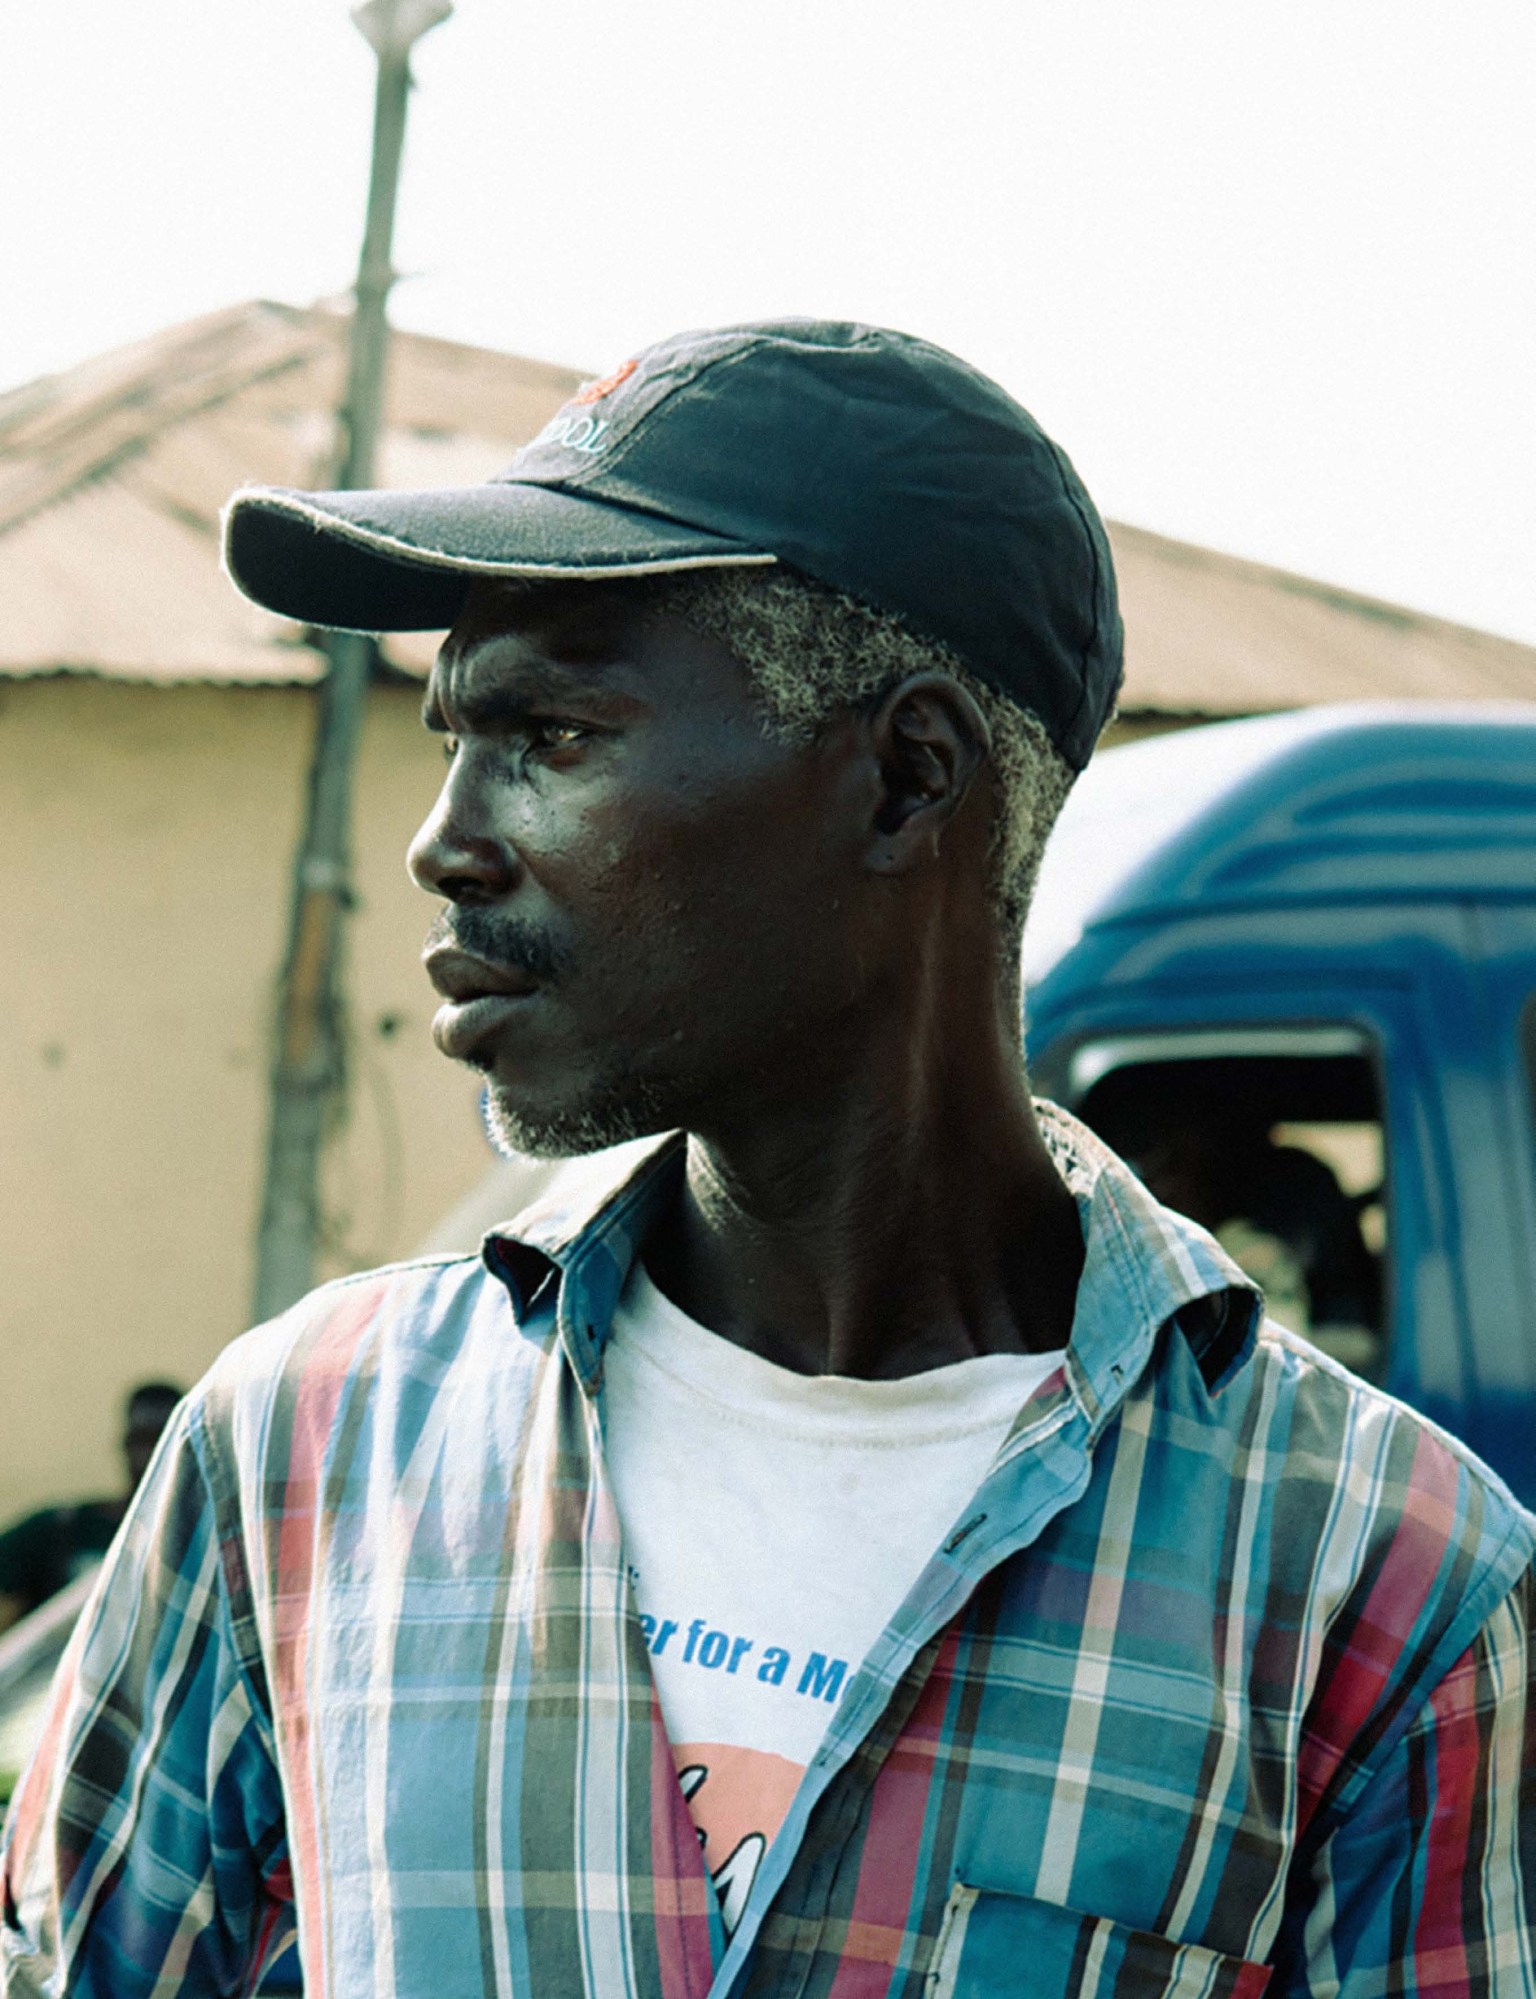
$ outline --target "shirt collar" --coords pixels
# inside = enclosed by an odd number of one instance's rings
[[[1092,1419],[1116,1405],[1149,1363],[1158,1332],[1172,1322],[1188,1343],[1208,1391],[1223,1388],[1252,1353],[1262,1315],[1262,1297],[1252,1282],[1202,1227],[1161,1205],[1124,1163],[1089,1128],[1051,1102],[1035,1100],[1039,1125],[1058,1171],[1077,1201],[1086,1250],[1068,1352],[1075,1386]]]
[[[1160,1205],[1117,1156],[1082,1123],[1051,1103],[1036,1100],[1040,1127],[1057,1169],[1077,1202],[1086,1247],[1068,1356],[1076,1391],[1093,1419],[1114,1406],[1147,1365],[1158,1331],[1172,1321],[1187,1341],[1208,1389],[1217,1392],[1239,1370],[1252,1351],[1263,1307],[1259,1291],[1204,1230]],[[507,1287],[520,1324],[556,1278],[560,1280],[560,1328],[584,1384],[596,1388],[612,1314],[635,1256],[657,1217],[679,1188],[686,1153],[681,1133],[631,1142],[571,1163],[540,1200],[486,1237],[482,1251],[488,1267]]]

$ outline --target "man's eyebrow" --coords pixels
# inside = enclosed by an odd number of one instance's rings
[[[421,709],[423,726],[435,732],[450,734],[457,725],[480,731],[516,723],[534,714],[569,704],[589,708],[632,708],[633,699],[604,684],[600,673],[574,674],[555,663],[547,666],[529,664],[514,675],[483,687],[452,685],[450,705],[458,723],[451,722],[445,709],[442,677],[434,672]]]
[[[459,723],[450,723],[438,692],[429,693],[423,708],[422,719],[426,727],[437,732],[450,733],[458,726],[480,731],[522,720],[545,698],[529,690],[498,688],[481,693],[457,696],[452,705]]]

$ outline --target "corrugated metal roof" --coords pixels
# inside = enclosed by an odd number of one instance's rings
[[[299,629],[258,611],[235,593],[217,569],[217,518],[226,497],[239,484],[324,485],[334,450],[333,414],[344,374],[345,313],[254,302],[190,323],[0,398],[0,676],[79,672],[153,681],[304,682],[316,678],[320,660]],[[1111,524],[1128,638],[1123,714],[1236,716],[1331,700],[1384,697],[1485,698],[1536,695],[1536,649],[1135,528]],[[471,484],[497,470],[578,385],[575,371],[419,335],[394,335],[379,476],[389,485]],[[426,672],[436,646],[432,634],[389,639],[387,656],[406,671]]]
[[[323,486],[334,458],[334,412],[344,376],[345,314],[254,301],[185,325],[0,398],[0,676],[75,672],[163,682],[300,683],[316,679],[322,663],[301,629],[256,609],[233,590],[218,567],[218,512],[234,487],[247,482]],[[407,333],[392,339],[380,476],[388,485],[473,483],[499,469],[580,383],[576,371]],[[431,659],[431,642],[405,648],[421,666]]]
[[[1127,666],[1121,713],[1242,715],[1339,700],[1387,698],[1475,699],[1536,697],[1536,648],[1142,530],[1110,523],[1127,638]]]

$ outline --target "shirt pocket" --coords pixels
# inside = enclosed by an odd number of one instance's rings
[[[957,1882],[947,1903],[923,1999],[984,1999],[1026,1990],[1032,1999],[1261,1999],[1270,1977],[1270,1967],[1026,1896],[977,1889]]]

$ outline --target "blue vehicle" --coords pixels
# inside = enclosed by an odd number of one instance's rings
[[[1536,1503],[1536,703],[1343,705],[1189,730],[1106,751],[1082,778],[1051,841],[1026,939],[1027,1038],[1035,1089],[1073,1109],[1135,1163],[1158,1194],[1207,1222],[1269,1290],[1276,1315],[1466,1440],[1530,1503]]]

